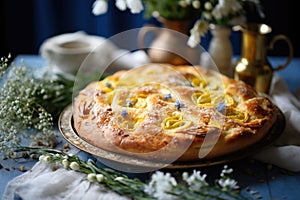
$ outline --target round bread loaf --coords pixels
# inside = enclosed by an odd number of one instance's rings
[[[149,64],[141,67],[128,70],[120,71],[100,81],[90,83],[87,87],[82,90],[74,100],[73,109],[74,128],[79,136],[94,146],[113,152],[159,162],[190,161],[213,158],[241,150],[261,140],[268,132],[276,120],[278,109],[268,98],[259,96],[253,88],[240,81],[236,81],[215,71],[202,68],[201,66],[175,66],[164,64]]]

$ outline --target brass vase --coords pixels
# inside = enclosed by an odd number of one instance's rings
[[[271,27],[265,24],[250,23],[242,26],[235,26],[234,29],[242,31],[242,39],[241,56],[237,62],[234,67],[234,78],[237,80],[241,80],[245,82],[255,88],[257,92],[268,94],[269,92],[274,71],[277,71],[283,69],[288,66],[291,61],[293,57],[293,49],[292,44],[288,37],[284,35],[275,35],[267,44],[267,35],[272,31]],[[282,40],[286,42],[289,48],[289,55],[285,63],[274,68],[271,65],[267,58],[267,51],[273,49],[274,45],[278,40]]]
[[[162,27],[150,26],[145,26],[140,29],[138,36],[138,40],[140,48],[144,50],[147,54],[151,62],[158,63],[167,63],[175,65],[183,65],[198,64],[200,57],[199,48],[192,48],[187,45],[189,29],[191,24],[191,20],[170,20],[163,18],[157,18],[162,23]],[[154,33],[156,37],[150,43],[147,47],[146,43],[146,35],[150,33],[150,32]]]

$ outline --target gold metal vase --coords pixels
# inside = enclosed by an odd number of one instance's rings
[[[293,47],[291,42],[287,36],[283,35],[276,35],[271,39],[268,45],[266,39],[268,34],[272,31],[271,27],[265,24],[252,23],[241,26],[235,26],[234,30],[242,30],[242,39],[241,56],[237,62],[234,66],[234,79],[243,81],[255,88],[257,92],[268,94],[269,92],[274,70],[277,71],[283,69],[288,66],[291,61],[293,57]],[[289,50],[289,54],[287,59],[285,63],[274,68],[271,65],[267,58],[267,50],[273,49],[274,45],[278,40],[282,40],[286,42],[288,46]]]

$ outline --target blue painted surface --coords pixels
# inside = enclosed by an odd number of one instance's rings
[[[256,199],[279,200],[283,199],[294,200],[298,200],[300,196],[300,172],[292,173],[274,166],[273,166],[253,160],[249,158],[227,163],[228,166],[234,168],[234,175],[242,189],[242,194],[243,194],[251,199]],[[3,167],[0,171],[0,197],[2,197],[6,184],[15,177],[23,173],[15,168],[17,168],[23,165],[28,170],[34,165],[35,161],[33,160],[24,160],[18,161],[8,160],[4,160],[0,156],[0,162]],[[291,91],[294,91],[300,87],[300,58],[295,58],[287,68],[277,73],[287,82],[287,83]],[[45,60],[36,55],[20,55],[15,60],[15,65],[20,64],[21,60],[24,64],[38,69],[45,66]],[[219,175],[222,169],[223,165],[216,165],[214,166],[205,167],[197,169],[205,173],[210,177],[215,178]],[[275,66],[284,62],[284,58],[271,57],[270,59],[271,63]],[[80,151],[79,156],[86,161],[91,155],[87,153]],[[130,176],[134,176],[146,180],[148,174],[129,174]],[[103,165],[98,162],[101,167]]]

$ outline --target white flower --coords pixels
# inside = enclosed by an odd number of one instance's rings
[[[212,11],[212,15],[218,20],[222,19],[223,17],[227,17],[231,14],[236,14],[241,11],[243,10],[243,8],[241,4],[236,0],[219,0],[219,2]]]
[[[107,12],[108,8],[107,2],[104,0],[96,0],[93,4],[93,9],[92,11],[94,15],[99,15],[103,14]]]
[[[184,0],[182,0],[177,3],[183,8],[187,7],[188,5],[188,3]]]
[[[209,12],[203,12],[202,16],[207,20],[211,20],[212,18],[212,14]]]
[[[200,190],[203,186],[207,186],[208,184],[205,179],[207,175],[205,174],[201,175],[201,172],[199,171],[194,170],[192,175],[190,176],[189,177],[187,173],[183,173],[182,178],[187,182],[190,187],[191,190]]]
[[[212,2],[205,2],[204,7],[206,10],[211,10],[213,7],[211,3]]]
[[[193,8],[198,9],[201,7],[201,2],[198,0],[194,0],[192,3]]]
[[[228,166],[226,165],[224,165],[223,170],[221,172],[220,176],[223,177],[226,175],[228,175],[232,173],[233,171],[233,169],[232,168],[228,168]]]
[[[227,13],[227,8],[225,8],[219,5],[217,5],[212,11],[212,15],[215,19],[219,20],[226,16],[227,16],[228,12]]]
[[[71,169],[75,171],[78,170],[79,170],[80,167],[78,163],[76,162],[71,162],[70,167]]]
[[[87,175],[87,178],[89,182],[96,182],[97,181],[96,174],[95,173],[91,173]]]
[[[187,45],[193,48],[197,46],[199,43],[200,45],[201,40],[201,37],[199,33],[197,32],[193,32],[190,36],[187,42]]]
[[[62,162],[62,164],[64,168],[68,168],[69,166],[69,161],[67,159],[63,159]]]
[[[51,159],[50,156],[44,156],[42,160],[42,162],[46,163],[50,163]]]
[[[152,17],[157,18],[160,16],[159,12],[157,11],[153,11],[152,16]]]
[[[126,10],[127,6],[126,4],[126,0],[116,0],[115,5],[118,9],[122,11]]]
[[[139,13],[144,9],[143,6],[142,1],[140,0],[126,0],[127,5],[131,12],[131,13],[135,14]]]
[[[45,155],[40,155],[39,157],[39,161],[43,162]]]
[[[171,191],[172,187],[177,185],[177,183],[174,177],[172,177],[170,173],[163,174],[165,173],[158,171],[152,175],[151,180],[148,185],[144,188],[144,190],[147,194],[151,195],[156,198],[160,200],[169,200],[174,199],[174,196],[171,195],[167,193],[167,191]]]
[[[223,178],[218,180],[218,184],[225,190],[237,189],[240,187],[237,184],[237,183],[238,182],[233,179],[228,178],[224,179]]]
[[[113,180],[117,181],[121,181],[125,178],[121,177],[117,177]]]
[[[233,12],[238,12],[242,10],[243,8],[241,4],[241,3],[236,0],[226,0],[228,7],[230,7]]]
[[[98,182],[102,182],[104,178],[103,174],[98,174],[97,173],[96,178]]]
[[[197,20],[193,27],[190,31],[191,34],[187,43],[188,45],[189,46],[193,48],[197,46],[201,41],[201,36],[205,35],[205,34],[207,31],[209,26],[208,22],[207,22],[203,20]]]

